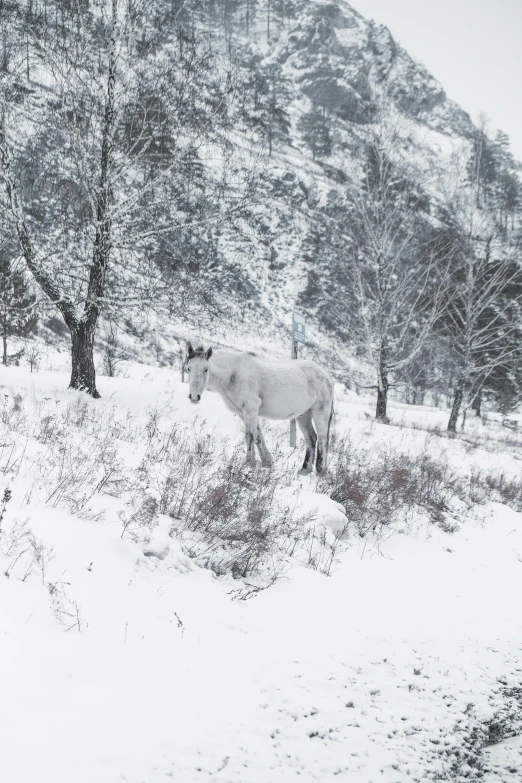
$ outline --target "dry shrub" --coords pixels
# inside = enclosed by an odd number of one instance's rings
[[[12,396],[10,394],[4,393],[1,407],[0,418],[3,424],[7,425],[9,429],[18,429],[20,425],[25,419],[24,401],[22,396],[18,393],[17,393]]]
[[[112,431],[103,429],[81,436],[72,428],[57,426],[53,438],[45,441],[45,450],[33,459],[31,472],[34,480],[29,496],[37,498],[49,506],[55,508],[59,507],[84,518],[95,518],[90,509],[90,503],[94,496],[102,492],[117,496],[122,492],[126,482],[122,462],[114,445]]]
[[[22,581],[26,581],[32,574],[39,574],[43,585],[46,579],[47,569],[54,556],[53,550],[45,545],[41,540],[36,537],[26,521],[21,521],[14,519],[6,531],[4,531],[0,539],[0,553],[9,558],[9,562],[3,574],[8,578],[14,575]]]
[[[158,522],[158,504],[156,498],[148,494],[146,494],[140,497],[136,495],[132,495],[125,507],[119,514],[123,526],[121,537],[129,537],[136,543],[149,541],[151,532]]]
[[[34,481],[25,497],[93,520],[98,516],[91,500],[101,492],[122,498],[122,534],[142,543],[150,539],[161,515],[171,517],[171,532],[180,538],[187,553],[220,575],[229,573],[236,577],[253,577],[265,586],[284,571],[291,560],[329,574],[343,544],[343,530],[336,534],[297,509],[301,484],[296,482],[294,459],[280,457],[272,470],[244,467],[244,444],[235,447],[227,440],[210,433],[196,417],[191,424],[177,424],[165,431],[165,422],[157,410],[150,410],[146,419],[101,406],[77,394],[67,403],[49,397],[40,402],[4,396],[0,425],[3,447],[0,453],[0,472],[13,475],[22,470]],[[450,532],[456,529],[455,518],[462,519],[473,505],[495,500],[522,509],[522,479],[495,473],[473,471],[469,477],[451,468],[444,454],[434,456],[428,449],[407,453],[382,444],[371,451],[353,447],[348,437],[338,437],[334,430],[329,473],[318,479],[317,488],[344,507],[349,522],[361,535],[410,530],[418,520],[426,519]],[[121,442],[147,447],[139,469],[125,467],[118,448]],[[35,546],[22,548],[18,568],[26,558],[36,569],[42,559]],[[272,451],[283,454],[282,434],[276,431]]]
[[[476,470],[471,473],[470,484],[473,502],[495,501],[506,505],[518,512],[522,511],[522,476],[507,475],[503,472],[489,472]]]
[[[93,519],[101,516],[90,508],[93,497],[101,492],[118,496],[122,494],[128,480],[116,443],[131,432],[127,418],[120,420],[110,408],[100,408],[91,401],[76,395],[72,400],[64,404],[52,397],[35,402],[14,398],[12,405],[7,401],[3,411],[8,414],[8,424],[2,423],[2,450],[0,456],[0,472],[30,476],[32,483],[26,493],[25,502],[41,502],[54,508],[59,507],[85,518]],[[135,426],[133,434],[140,436]]]
[[[147,430],[149,437],[147,450],[138,472],[141,487],[149,487],[157,499],[159,513],[177,517],[186,516],[190,511],[196,495],[206,483],[205,477],[212,474],[216,463],[220,463],[224,458],[228,445],[227,441],[219,441],[214,437],[207,434],[196,421],[191,428],[176,424],[166,434],[159,429],[159,419],[154,411],[147,424]]]
[[[70,598],[66,589],[71,584],[61,580],[55,583],[49,582],[47,584],[50,604],[52,613],[56,620],[63,625],[66,631],[74,629],[80,633],[87,629],[88,625],[84,618],[80,607],[76,600]]]
[[[411,523],[421,510],[432,522],[449,531],[456,529],[452,518],[456,502],[466,501],[466,492],[462,479],[455,475],[444,458],[435,459],[425,451],[414,454],[390,451],[384,447],[371,452],[355,451],[348,437],[339,441],[336,453],[332,455],[331,468],[328,474],[319,480],[319,489],[345,508],[349,521],[355,525],[360,535],[379,533],[394,526]]]
[[[307,558],[305,564],[310,568],[328,576],[332,573],[333,566],[338,562],[338,556],[346,544],[346,534],[349,528],[349,522],[343,528],[334,533],[330,528],[323,524],[319,526],[311,524],[304,529],[303,536],[303,540],[299,541],[300,547],[304,549],[307,553]]]
[[[153,492],[157,501],[159,513],[169,515],[172,520],[171,533],[182,539],[186,552],[200,563],[220,575],[231,573],[234,577],[259,576],[269,581],[277,577],[296,548],[307,537],[306,518],[296,512],[296,494],[290,487],[295,478],[295,471],[289,467],[270,470],[244,467],[244,446],[235,448],[227,441],[208,434],[196,422],[190,429],[177,424],[167,435],[156,431],[139,470],[140,486],[134,489],[139,495],[145,490]],[[153,524],[147,522],[150,532]]]
[[[227,439],[208,433],[208,427],[196,418],[189,424],[178,423],[166,430],[165,421],[156,410],[150,410],[146,419],[122,414],[112,407],[100,405],[78,394],[67,401],[45,398],[41,400],[15,400],[4,398],[5,421],[0,426],[6,435],[5,446],[0,454],[0,471],[11,474],[17,472],[32,479],[24,495],[24,503],[38,502],[91,520],[101,518],[100,503],[95,496],[104,493],[121,498],[122,535],[141,543],[149,542],[162,514],[172,518],[172,532],[180,537],[187,552],[201,563],[219,574],[231,573],[234,577],[257,576],[262,583],[268,584],[283,571],[290,558],[329,574],[340,542],[333,533],[312,524],[311,517],[297,510],[300,485],[295,484],[295,468],[292,459],[280,459],[272,470],[245,468],[243,443],[235,447]],[[138,469],[127,467],[120,455],[120,443],[134,443],[147,449]],[[275,451],[284,451],[278,440],[279,435],[275,439]]]
[[[12,494],[11,490],[9,488],[5,488],[3,494],[2,498],[0,502],[0,538],[2,533],[2,524],[9,501],[11,500]]]
[[[295,513],[295,505],[289,504],[286,497],[282,498],[280,492],[280,477],[261,468],[245,470],[242,448],[229,460],[217,465],[205,488],[200,490],[192,500],[190,512],[180,525],[174,521],[173,530],[177,533],[189,533],[190,543],[187,552],[219,573],[231,572],[234,577],[244,577],[270,570],[272,578],[277,575],[292,551],[295,551],[296,541],[304,538],[304,518]]]

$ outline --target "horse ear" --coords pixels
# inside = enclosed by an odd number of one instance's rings
[[[189,358],[193,358],[192,357],[194,354],[194,350],[191,343],[188,343],[187,348],[187,353]]]
[[[207,351],[206,352],[206,359],[208,360],[211,358],[213,351],[212,347],[209,347]]]

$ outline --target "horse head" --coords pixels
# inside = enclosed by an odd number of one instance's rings
[[[189,399],[194,404],[198,404],[204,391],[207,389],[209,376],[209,361],[213,352],[211,346],[206,350],[201,346],[194,350],[190,342],[187,347],[187,370],[189,374]]]

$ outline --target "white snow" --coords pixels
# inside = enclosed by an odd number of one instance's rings
[[[489,504],[463,519],[460,529],[451,535],[420,518],[408,534],[363,538],[349,529],[329,578],[295,560],[271,587],[256,591],[247,579],[218,578],[187,555],[182,541],[169,536],[171,518],[161,515],[148,541],[122,537],[121,500],[115,491],[95,493],[88,505],[73,507],[72,501],[54,502],[45,489],[59,484],[50,446],[34,439],[24,421],[41,423],[57,409],[80,415],[84,404],[102,434],[110,421],[121,423],[114,459],[121,459],[124,473],[132,482],[145,451],[146,428],[158,413],[158,428],[196,421],[202,431],[242,442],[240,425],[217,396],[207,395],[196,410],[187,400],[187,388],[172,371],[128,365],[128,379],[100,379],[100,402],[66,390],[66,374],[8,368],[0,377],[6,401],[1,428],[0,493],[9,485],[13,492],[0,527],[0,765],[3,780],[13,783],[154,783],[171,779],[184,783],[209,779],[229,783],[277,783],[345,780],[355,783],[443,780],[454,763],[453,780],[476,779],[463,754],[465,737],[503,707],[502,687],[520,686],[522,555],[522,516],[501,504]],[[350,433],[357,448],[439,448],[465,476],[476,466],[498,464],[519,474],[516,453],[492,454],[501,442],[478,433],[484,444],[467,452],[464,440],[451,442],[421,430],[377,426],[363,414],[371,412],[369,401],[337,389],[337,430]],[[287,492],[297,494],[300,509],[314,515],[306,524],[342,530],[346,520],[343,508],[315,490],[314,480],[297,478]],[[513,739],[486,752],[489,782],[522,776],[520,741]],[[393,405],[392,423],[443,422],[444,411]],[[298,466],[299,457],[281,445],[276,460]],[[286,433],[283,423],[269,429],[268,444]],[[12,401],[20,393],[22,413],[13,412]]]

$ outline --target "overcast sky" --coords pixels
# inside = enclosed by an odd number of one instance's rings
[[[501,129],[510,135],[513,153],[522,162],[522,0],[350,0],[353,7],[366,17],[386,25],[396,40],[416,60],[422,62],[442,85],[448,96],[459,104],[477,121],[481,111],[489,118],[491,130]]]

